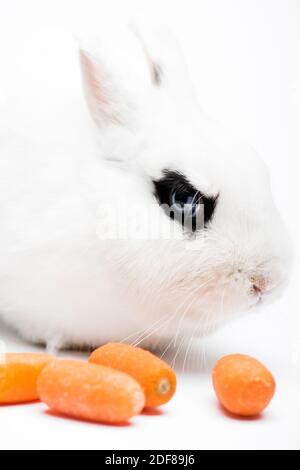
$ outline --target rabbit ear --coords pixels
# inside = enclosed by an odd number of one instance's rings
[[[192,88],[188,71],[182,51],[175,36],[167,28],[162,26],[156,29],[149,29],[147,25],[139,26],[131,22],[130,28],[139,40],[141,42],[150,70],[152,81],[155,85],[170,91],[175,91],[177,98],[181,95],[185,96],[191,92]]]
[[[108,77],[105,77],[104,72],[96,59],[86,51],[80,49],[80,57],[82,70],[83,74],[85,94],[87,103],[92,116],[98,124],[104,123],[106,121],[119,122],[118,114],[113,109],[113,104],[109,100]]]
[[[108,32],[106,37],[99,41],[87,44],[80,43],[80,57],[86,100],[92,116],[99,126],[103,126],[111,124],[129,126],[137,119],[138,112],[151,88],[151,78],[142,45],[131,31],[124,32]]]

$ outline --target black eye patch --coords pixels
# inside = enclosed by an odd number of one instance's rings
[[[193,232],[206,227],[212,219],[217,203],[218,197],[207,197],[199,190],[194,187],[182,173],[176,171],[164,170],[162,178],[153,182],[154,184],[154,194],[160,204],[173,221],[175,220]],[[202,223],[198,222],[202,219]]]

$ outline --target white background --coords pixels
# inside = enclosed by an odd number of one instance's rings
[[[16,91],[12,88],[19,79],[23,95],[35,96],[34,89],[28,90],[21,77],[13,77],[11,72],[25,50],[36,47],[32,37],[37,38],[45,33],[58,37],[70,38],[79,31],[90,30],[97,32],[100,22],[107,17],[125,21],[133,17],[145,17],[149,23],[167,23],[178,35],[186,54],[191,73],[204,109],[220,121],[236,130],[258,149],[268,162],[272,172],[274,195],[293,236],[296,260],[292,283],[283,298],[264,312],[250,316],[230,325],[198,346],[189,355],[184,374],[181,367],[184,357],[179,356],[176,365],[179,375],[179,388],[176,398],[160,413],[154,416],[139,416],[130,426],[120,427],[101,426],[61,419],[45,413],[44,406],[40,404],[0,408],[0,448],[43,448],[153,449],[264,448],[300,448],[300,372],[299,225],[300,87],[300,2],[296,0],[135,0],[43,0],[0,0],[0,125],[5,127],[5,116],[1,111]],[[233,352],[248,353],[265,362],[276,376],[278,387],[275,399],[262,418],[254,420],[241,420],[228,417],[218,408],[210,382],[210,368],[220,356]],[[0,332],[0,337],[8,350],[35,350],[32,346],[24,343],[3,328]],[[53,68],[53,81],[57,76],[57,70]],[[40,111],[45,114],[47,110],[40,104]],[[36,74],[32,68],[32,84]],[[58,46],[54,39],[53,48]],[[43,121],[43,113],[38,120]],[[39,64],[35,64],[38,73]]]

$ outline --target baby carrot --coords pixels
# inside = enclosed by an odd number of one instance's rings
[[[168,402],[174,394],[176,389],[176,376],[174,371],[163,361],[146,350],[126,344],[118,343],[109,343],[94,351],[90,357],[88,362],[108,366],[109,366],[124,372],[130,375],[139,382],[145,392],[146,400],[146,407],[154,407],[162,405]]]
[[[0,404],[12,404],[30,402],[38,400],[37,385],[37,380],[40,373],[44,367],[54,360],[54,357],[44,354],[18,353],[8,353],[1,357],[0,368]]]
[[[144,407],[145,401],[143,390],[135,380],[126,374],[109,368],[72,360],[64,360],[54,362],[44,369],[38,380],[38,390],[41,401],[48,405],[51,410],[67,416],[90,421],[108,423],[124,423],[134,416],[140,413]]]
[[[273,397],[275,390],[275,382],[273,377],[269,371],[258,361],[248,356],[235,354],[222,358],[216,365],[213,371],[213,383],[218,399],[225,409],[233,414],[246,417],[257,416],[265,409]]]

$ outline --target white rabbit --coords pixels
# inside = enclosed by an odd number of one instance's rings
[[[208,332],[229,319],[278,296],[288,281],[291,261],[289,237],[273,202],[268,172],[263,162],[252,149],[222,129],[204,114],[197,103],[180,50],[168,34],[145,35],[131,29],[123,33],[104,35],[97,45],[81,44],[80,53],[86,98],[96,125],[86,117],[79,98],[78,74],[68,88],[68,77],[61,88],[53,86],[60,97],[46,97],[51,88],[51,76],[45,87],[45,106],[32,127],[30,121],[35,109],[34,100],[41,102],[43,91],[32,92],[30,108],[19,100],[20,112],[3,114],[0,147],[0,317],[27,339],[54,347],[85,344],[96,346],[108,341],[135,340],[147,345],[167,342],[179,335],[183,338]],[[200,209],[204,203],[204,226],[181,227],[180,218],[187,206],[192,214]],[[61,60],[52,76],[62,77],[68,73]],[[170,214],[162,208],[162,204],[173,204],[175,210]],[[50,134],[44,142],[41,128]],[[142,236],[132,236],[141,228]],[[160,236],[161,230],[171,236]],[[30,77],[36,76],[31,66]],[[129,233],[123,236],[125,225]]]

